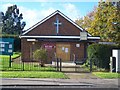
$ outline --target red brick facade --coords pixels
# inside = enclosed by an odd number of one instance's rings
[[[26,39],[22,39],[22,43],[21,47],[22,51],[22,60],[25,61],[34,61],[31,53],[33,51],[40,48],[41,46],[42,48],[45,43],[49,43],[47,42],[35,42],[34,44],[31,42],[26,41]],[[58,42],[60,43],[65,44],[63,43],[67,44],[65,43],[70,44],[70,61],[73,61],[74,59],[73,53],[74,54],[76,55],[76,59],[80,60],[80,59],[84,58],[84,51],[85,53],[84,48],[84,43],[69,42]],[[47,56],[48,60],[47,58],[46,62],[49,63],[53,60],[55,60],[55,55],[54,55],[56,51],[56,47],[53,47],[52,49],[48,50],[47,49],[47,54],[48,58]],[[50,42],[51,43],[52,43],[56,46],[56,44],[57,42]],[[80,44],[80,47],[76,47],[76,44]]]
[[[22,59],[24,61],[34,61],[33,57],[32,56],[33,51],[40,48],[41,47],[47,48],[50,50],[47,50],[47,57],[48,55],[46,62],[47,63],[51,63],[51,61],[55,59],[56,47],[57,49],[56,45],[59,44],[66,44],[70,45],[70,60],[68,61],[72,61],[75,59],[73,58],[79,59],[77,60],[81,60],[81,59],[86,57],[86,48],[87,42],[83,42],[78,39],[79,40],[73,40],[73,38],[68,39],[62,38],[63,39],[53,38],[55,39],[51,38],[41,38],[31,37],[34,36],[80,36],[80,32],[82,31],[81,29],[77,27],[75,23],[68,21],[69,18],[67,16],[67,19],[65,18],[66,16],[64,18],[64,14],[63,17],[59,12],[57,13],[44,21],[45,22],[40,21],[43,23],[38,22],[38,26],[36,23],[36,26],[33,26],[34,28],[31,27],[29,31],[29,32],[26,33],[21,36],[31,36],[29,37],[22,37],[21,40]],[[55,20],[56,22],[56,18],[57,16],[62,24],[59,27],[59,33],[60,34],[56,35],[56,26],[54,24]],[[28,39],[34,39],[38,40],[36,42],[28,41],[26,40]],[[46,46],[44,45],[49,44],[51,45]],[[79,45],[78,47],[75,45]],[[74,54],[75,56],[74,58]]]
[[[27,35],[56,35],[56,25],[55,27],[54,22],[56,21],[56,17],[57,15],[59,19],[62,24],[63,25],[59,26],[59,35],[69,35],[74,36],[78,35],[79,37],[80,33],[80,30],[71,23],[64,18],[58,14],[54,15],[54,16],[43,23],[35,28],[33,29],[35,30],[31,30],[28,34],[27,32]]]

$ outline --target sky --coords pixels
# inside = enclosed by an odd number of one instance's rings
[[[19,9],[20,13],[24,14],[23,15],[23,20],[21,20],[26,22],[26,25],[24,29],[25,30],[29,28],[33,25],[45,18],[45,17],[49,15],[57,10],[61,11],[63,13],[67,16],[74,21],[79,18],[83,17],[88,13],[93,10],[94,7],[98,5],[98,1],[97,0],[92,2],[93,1],[89,2],[76,2],[78,1],[74,2],[76,1],[72,2],[59,2],[61,1],[55,2],[47,2],[47,0],[43,2],[34,1],[34,2],[32,1],[31,3],[30,1],[24,2],[13,2],[15,0],[12,0],[12,2],[11,1],[7,2],[8,1],[4,2],[5,1],[1,2],[0,3],[0,11],[4,12],[6,11],[8,6],[12,6],[12,5],[16,4]]]

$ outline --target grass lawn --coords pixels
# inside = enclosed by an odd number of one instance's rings
[[[120,78],[120,73],[116,73],[104,72],[93,72],[93,74],[100,78],[107,79],[111,79]]]
[[[0,55],[0,70],[8,69],[9,67],[9,62],[10,56],[8,55]],[[12,59],[20,56],[20,53],[15,52],[14,54],[13,52]]]
[[[18,52],[14,52],[12,56],[12,58],[15,58],[21,55],[22,54]],[[0,55],[0,58],[3,59],[9,59],[9,55]]]
[[[23,69],[23,63],[19,61],[15,62],[12,62],[12,67],[9,67],[9,56],[5,55],[0,55],[0,65],[2,65],[2,67],[0,67],[0,70],[2,70],[2,72],[0,72],[2,76],[2,78],[61,78],[63,79],[68,78],[64,73],[60,72],[55,72],[55,68],[49,67],[40,67],[39,63],[34,62],[36,63],[31,62],[33,63],[24,63],[24,71],[22,71]],[[17,57],[21,54],[19,53],[15,53],[12,55],[12,59]]]
[[[49,67],[40,67],[39,63],[37,62],[29,62],[22,64],[24,63],[19,60],[17,62],[13,61],[11,65],[13,66],[9,67],[9,56],[5,55],[0,55],[0,63],[1,67],[0,65],[0,70],[5,71],[22,71],[24,67],[25,72],[26,71],[55,71],[55,68]],[[15,53],[12,55],[12,59],[17,57],[20,56],[20,53]]]
[[[2,74],[2,78],[56,78],[67,79],[68,78],[64,73],[60,72],[48,72],[34,71],[2,71],[1,74]]]

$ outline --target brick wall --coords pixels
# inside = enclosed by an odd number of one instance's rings
[[[33,53],[29,50],[33,49],[31,50],[33,51],[40,48],[42,45],[42,48],[44,44],[49,42],[38,42],[37,42],[34,44],[31,43],[33,42],[27,42],[27,40],[26,39],[22,39],[22,44],[21,42],[22,46],[21,44],[22,54],[22,60],[25,61],[33,61],[32,54],[30,53]],[[75,54],[76,58],[76,59],[81,60],[83,57],[84,59],[84,43],[70,42],[68,42],[64,43],[66,42],[62,42],[60,43],[70,44],[70,58],[71,60],[70,61],[74,60],[73,54]],[[55,57],[56,47],[53,48],[49,50],[47,50],[47,56],[48,56],[46,61],[44,62],[47,63],[51,63],[52,60],[55,60]],[[57,42],[50,42],[51,43],[55,44],[54,45],[55,47]],[[76,47],[76,44],[80,44],[80,47]]]
[[[56,15],[54,16],[45,22],[35,28],[28,33],[26,34],[29,35],[56,35],[56,25],[55,27],[54,23],[56,20]],[[58,17],[60,21],[62,24],[63,25],[59,26],[59,34],[62,35],[73,35],[71,36],[78,35],[79,37],[80,33],[80,30],[71,23],[61,16],[59,14]]]

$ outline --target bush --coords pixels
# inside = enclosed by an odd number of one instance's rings
[[[111,55],[112,57],[112,49],[118,47],[114,45],[109,45],[97,44],[93,44],[89,46],[88,46],[87,50],[88,54],[88,60],[87,61],[89,65],[89,60],[92,59],[92,64],[100,68],[102,68],[109,69],[110,57]]]
[[[47,53],[45,49],[39,48],[41,49],[37,49],[33,54],[34,59],[39,61],[41,66],[44,66],[44,60],[48,59],[47,58]]]

